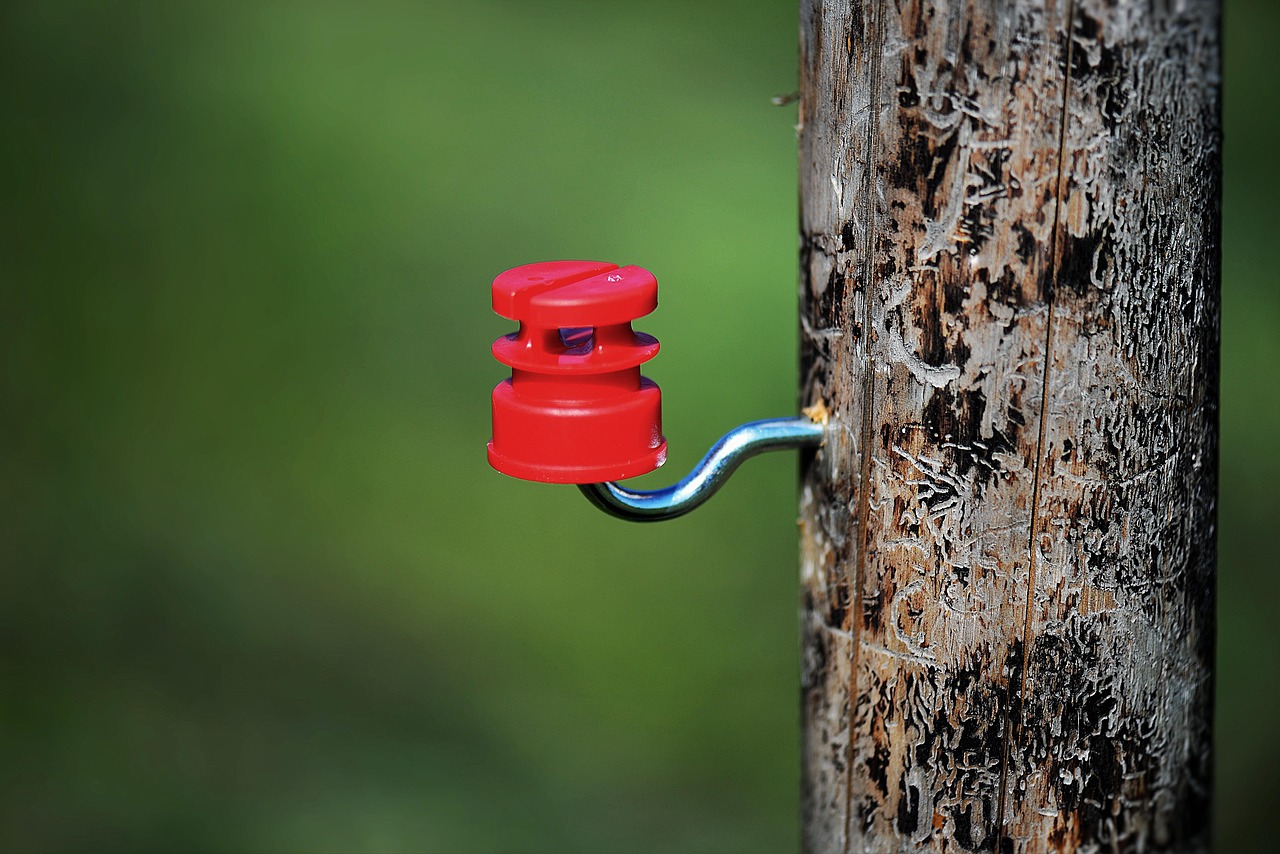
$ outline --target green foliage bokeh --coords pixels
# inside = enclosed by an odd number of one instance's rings
[[[663,386],[671,462],[653,483],[685,470],[725,427],[795,409],[795,109],[769,103],[795,87],[796,12],[791,2],[9,3],[0,13],[0,102],[5,169],[0,220],[0,315],[4,342],[2,650],[0,848],[11,850],[783,851],[795,848],[798,732],[793,459],[787,454],[754,462],[706,509],[663,527],[625,526],[592,509],[573,491],[504,479],[485,465],[489,389],[503,374],[487,347],[508,326],[488,310],[488,282],[497,271],[532,260],[581,256],[649,266],[662,280],[662,307],[641,326],[666,344],[650,372]],[[1274,502],[1279,299],[1268,263],[1275,181],[1249,165],[1267,162],[1278,114],[1270,64],[1278,14],[1261,1],[1229,3],[1218,834],[1230,851],[1248,846],[1240,821],[1275,802],[1277,668]]]

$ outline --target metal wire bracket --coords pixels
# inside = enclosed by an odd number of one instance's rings
[[[651,522],[677,518],[693,510],[708,500],[746,459],[768,451],[817,446],[822,444],[825,434],[825,418],[817,420],[808,416],[760,420],[740,425],[721,437],[689,474],[673,486],[651,491],[628,490],[615,482],[580,484],[579,489],[593,505],[613,516],[634,522]]]

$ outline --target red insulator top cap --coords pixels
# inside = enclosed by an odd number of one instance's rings
[[[503,272],[492,282],[493,311],[504,317],[541,327],[578,327],[611,325],[625,323],[651,313],[657,306],[657,281],[651,272],[639,267],[587,261],[554,261],[526,265]]]
[[[655,356],[660,346],[653,337],[632,331],[630,322],[655,310],[657,303],[657,281],[644,268],[589,261],[557,261],[525,265],[502,273],[492,283],[493,310],[520,323],[520,329],[493,342],[494,357],[514,370],[511,377],[493,391],[493,439],[487,448],[491,465],[508,475],[545,482],[590,483],[627,478],[652,471],[665,461],[666,444],[661,432],[660,392],[655,384],[640,375],[640,365]]]

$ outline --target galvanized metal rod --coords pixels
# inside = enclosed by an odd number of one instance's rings
[[[589,501],[604,512],[628,521],[651,522],[676,518],[693,510],[708,500],[746,459],[768,451],[817,446],[822,443],[826,427],[806,416],[755,421],[738,426],[720,438],[689,475],[671,487],[650,491],[629,490],[614,482],[583,484],[578,486]]]

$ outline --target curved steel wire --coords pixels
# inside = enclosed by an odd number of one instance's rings
[[[720,438],[689,475],[670,487],[651,491],[636,491],[627,489],[614,482],[582,484],[578,487],[593,505],[615,517],[638,522],[650,522],[676,518],[693,510],[709,499],[724,483],[742,462],[751,457],[769,451],[821,445],[825,434],[825,426],[805,416],[754,421],[738,426]]]

